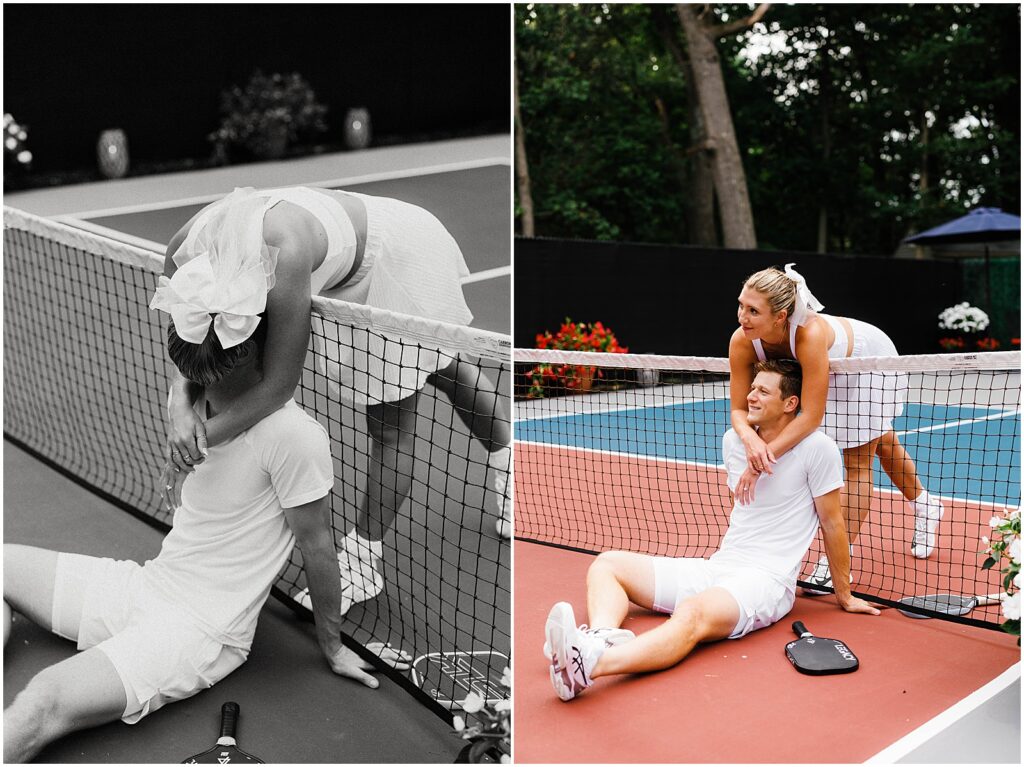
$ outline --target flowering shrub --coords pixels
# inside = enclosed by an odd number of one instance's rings
[[[601,323],[577,323],[567,318],[555,335],[549,331],[536,335],[536,348],[545,349],[617,353],[628,353],[628,348],[620,345],[613,332]],[[527,372],[530,384],[527,396],[533,398],[545,396],[546,389],[559,387],[577,391],[582,390],[594,377],[603,378],[603,372],[595,366],[541,363]]]
[[[17,123],[11,114],[5,113],[3,118],[4,140],[4,170],[29,170],[33,157],[31,152],[27,148],[27,127]]]
[[[453,722],[455,730],[460,733],[463,739],[470,741],[468,748],[464,750],[465,762],[476,763],[489,756],[504,764],[511,763],[511,699],[506,697],[492,706],[488,706],[482,696],[471,692],[462,702],[461,707],[464,712],[477,715],[478,722],[468,728],[462,716],[455,716]],[[509,667],[505,667],[501,680],[506,689],[511,690],[511,672]]]
[[[996,338],[990,337],[986,337],[977,340],[976,343],[977,348],[982,351],[994,351],[1000,348],[1001,344]]]
[[[974,333],[986,329],[989,324],[989,317],[984,311],[965,302],[944,309],[939,315],[939,329],[958,331],[962,333]]]
[[[208,137],[219,155],[226,157],[229,149],[242,148],[259,158],[280,157],[289,145],[296,143],[300,138],[321,133],[327,130],[324,120],[327,108],[316,101],[315,93],[307,82],[297,73],[264,75],[257,70],[244,88],[234,86],[221,94],[222,121],[220,127]]]
[[[1001,626],[1006,632],[1017,636],[1019,645],[1021,608],[1020,596],[1021,580],[1020,570],[1021,554],[1021,544],[1020,540],[1021,526],[1020,509],[1017,508],[992,517],[989,524],[992,529],[992,540],[982,536],[982,541],[986,546],[988,556],[981,569],[988,569],[1001,565],[1000,571],[1004,574],[1002,584],[1004,592],[1001,598],[1001,609],[1005,620]]]

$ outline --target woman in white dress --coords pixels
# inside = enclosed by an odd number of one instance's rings
[[[164,277],[150,307],[168,311],[182,340],[195,344],[197,355],[230,358],[232,340],[246,338],[259,321],[268,322],[263,380],[230,409],[203,422],[192,409],[200,387],[178,374],[172,383],[168,408],[170,427],[165,487],[201,460],[207,446],[227,441],[271,413],[294,395],[306,356],[311,330],[311,301],[314,294],[465,326],[472,318],[461,290],[461,279],[469,273],[457,243],[433,215],[419,207],[396,200],[338,191],[296,187],[272,190],[239,189],[197,213],[168,243]],[[353,602],[373,598],[384,586],[379,570],[382,538],[411,489],[412,450],[418,393],[428,381],[452,400],[457,413],[488,452],[490,483],[500,499],[496,530],[506,538],[510,533],[510,423],[492,383],[472,364],[433,350],[414,351],[415,368],[409,367],[410,353],[377,335],[342,327],[338,345],[314,335],[321,371],[330,376],[332,395],[365,406],[371,443],[368,488],[355,527],[341,543],[339,555],[343,577],[349,577]],[[266,289],[239,296],[203,294],[210,281],[203,276],[209,269],[238,271],[240,275],[217,283],[244,286],[253,274],[265,276]]]
[[[730,339],[729,353],[731,376],[731,423],[747,449],[748,469],[738,485],[737,500],[745,503],[754,491],[758,475],[770,471],[773,462],[814,430],[822,426],[843,451],[846,475],[842,504],[851,545],[869,514],[873,487],[873,460],[876,454],[882,467],[915,510],[915,530],[909,553],[916,558],[927,558],[934,550],[938,526],[944,510],[939,500],[923,488],[914,462],[899,441],[891,422],[902,413],[905,394],[905,376],[888,373],[829,374],[829,358],[897,356],[896,347],[884,332],[868,323],[818,313],[823,307],[808,290],[805,281],[789,264],[784,272],[773,268],[760,271],[746,279],[738,299],[739,326]],[[753,363],[764,358],[791,358],[800,361],[803,372],[802,412],[777,438],[766,444],[747,423],[747,396],[753,377]],[[809,579],[817,585],[832,586],[826,558],[822,557]]]

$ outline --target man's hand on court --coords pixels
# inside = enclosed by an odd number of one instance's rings
[[[880,610],[876,608],[867,602],[857,597],[851,596],[844,601],[838,600],[842,608],[848,612],[875,615],[880,615]]]
[[[373,665],[362,659],[353,651],[343,645],[328,661],[334,673],[357,681],[368,687],[376,689],[379,685],[379,681],[368,672],[374,671]],[[399,670],[404,670],[409,668],[411,657],[402,650],[397,650],[386,644],[378,642],[367,643],[367,649],[378,656],[386,663]]]

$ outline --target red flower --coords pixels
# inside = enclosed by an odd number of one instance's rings
[[[986,337],[977,340],[976,345],[979,350],[986,351],[993,351],[998,349],[1001,345],[998,340],[992,337]]]
[[[947,337],[939,340],[939,345],[945,350],[949,352],[953,352],[964,349],[965,344],[964,339],[957,337]]]

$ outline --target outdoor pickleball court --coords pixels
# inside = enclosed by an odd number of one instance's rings
[[[550,400],[523,400],[516,403],[517,515],[515,622],[517,762],[851,762],[901,759],[941,741],[946,728],[993,696],[1002,696],[1010,728],[1019,714],[1019,650],[1013,638],[998,631],[936,620],[914,620],[888,608],[878,617],[846,615],[830,596],[800,597],[788,618],[742,639],[703,646],[673,669],[658,674],[605,678],[568,704],[556,699],[541,648],[547,614],[554,601],[570,601],[580,622],[586,622],[585,579],[593,551],[620,548],[627,529],[630,549],[671,556],[705,556],[727,527],[729,506],[722,492],[721,437],[729,423],[728,400],[702,386],[674,386],[632,393],[614,391]],[[877,466],[874,512],[854,549],[855,589],[897,600],[908,582],[927,583],[933,592],[949,589],[968,567],[977,571],[984,557],[979,554],[992,514],[1020,498],[1019,374],[1011,374],[1004,402],[996,394],[986,408],[912,401],[893,425],[933,491],[941,495],[947,508],[940,535],[957,541],[922,561],[908,556],[905,542],[913,532],[913,514]],[[808,678],[795,672],[783,654],[793,620],[803,620],[815,634],[844,639],[857,653],[862,664],[857,674]],[[646,631],[664,619],[634,608],[624,627]],[[999,572],[978,573],[979,590],[1000,591]],[[976,607],[971,618],[999,623],[999,606]],[[960,739],[959,750],[984,762],[985,746]],[[680,496],[694,499],[691,507],[679,506]]]
[[[417,687],[443,704],[452,691],[491,691],[510,655],[510,549],[493,531],[493,501],[486,496],[481,452],[445,399],[430,399],[419,421],[412,497],[400,512],[395,532],[412,541],[412,528],[426,532],[423,546],[386,551],[385,566],[402,593],[388,601],[389,585],[379,599],[353,607],[344,627],[360,643],[384,636],[395,646],[404,646],[417,660],[415,672],[382,680],[381,691],[368,691],[332,676],[321,659],[310,628],[283,603],[272,599],[264,611],[250,661],[212,691],[175,705],[132,729],[119,723],[65,739],[40,755],[44,761],[173,761],[206,746],[210,717],[216,721],[221,702],[230,698],[242,703],[243,747],[270,760],[337,762],[354,761],[449,761],[461,745],[445,720],[410,691]],[[463,285],[476,327],[507,334],[509,318],[509,168],[502,138],[497,137],[481,150],[481,141],[471,142],[474,158],[459,158],[459,146],[445,150],[456,159],[414,167],[402,165],[410,147],[358,153],[356,165],[374,154],[380,172],[335,173],[327,179],[312,177],[305,183],[397,198],[425,207],[440,218],[461,246],[472,274]],[[160,532],[91,495],[5,440],[5,540],[143,561],[159,551]],[[86,195],[56,217],[81,229],[156,251],[195,211],[220,195],[211,193],[149,203],[94,206]],[[34,671],[70,653],[72,647],[19,620],[5,659],[6,704]],[[334,456],[341,485],[346,517],[359,499],[348,487],[365,475],[365,455]],[[358,411],[337,416],[340,435],[365,433]],[[299,734],[303,741],[298,750],[280,748]],[[387,743],[381,743],[378,728],[388,722],[388,729]],[[240,175],[231,185],[254,183]],[[186,736],[195,747],[178,746]],[[484,361],[485,373],[499,374]],[[20,647],[16,662],[9,649]]]

